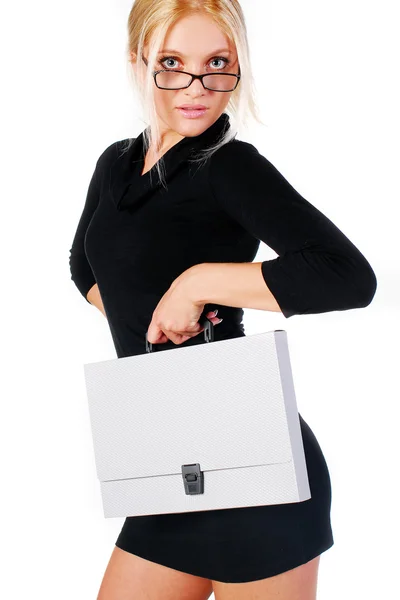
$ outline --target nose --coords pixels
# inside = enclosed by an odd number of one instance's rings
[[[193,79],[193,80],[189,86],[186,90],[191,93],[196,95],[205,93],[206,91],[200,79]]]

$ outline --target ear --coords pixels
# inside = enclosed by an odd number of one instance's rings
[[[135,75],[136,77],[137,71],[137,54],[131,51],[129,61],[132,71]]]

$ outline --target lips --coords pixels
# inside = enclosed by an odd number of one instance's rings
[[[192,105],[186,104],[188,105],[182,105],[178,107],[179,109],[188,110],[206,110],[207,108],[206,106],[202,105]]]

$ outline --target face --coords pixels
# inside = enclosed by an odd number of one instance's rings
[[[168,69],[187,71],[194,74],[215,73],[231,73],[238,74],[239,70],[236,49],[225,35],[213,21],[206,15],[197,14],[182,18],[167,33],[155,66],[155,70]],[[199,79],[193,81],[188,88],[177,90],[168,90],[160,89],[154,84],[154,95],[160,130],[163,141],[162,146],[171,145],[184,137],[198,136],[214,123],[224,111],[233,92],[222,92],[206,90]],[[178,107],[185,104],[206,106],[206,110],[202,115],[195,118],[188,118]],[[133,68],[137,69],[136,56],[132,54]],[[147,58],[147,45],[142,55]]]

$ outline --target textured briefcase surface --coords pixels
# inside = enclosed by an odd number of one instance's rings
[[[179,346],[171,351],[155,352],[86,364],[84,368],[97,473],[100,484],[105,518],[207,510],[305,501],[311,497],[293,381],[286,330],[275,330],[267,332],[191,346]]]

